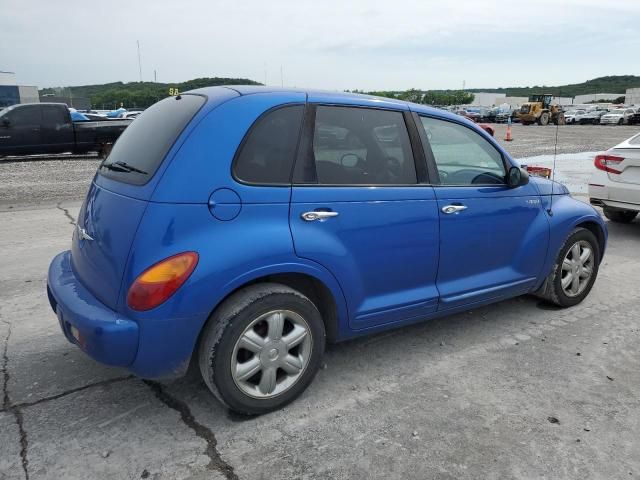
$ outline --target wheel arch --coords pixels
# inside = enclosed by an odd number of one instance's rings
[[[588,230],[597,238],[600,256],[598,262],[602,261],[604,255],[604,251],[606,247],[606,235],[603,228],[600,224],[593,220],[587,220],[580,223],[576,224],[574,228],[584,228]]]
[[[328,341],[335,341],[343,336],[343,330],[348,327],[348,316],[345,297],[339,284],[333,275],[319,267],[303,264],[283,264],[261,268],[244,273],[228,283],[222,289],[222,294],[211,308],[207,320],[203,323],[194,347],[198,348],[202,334],[213,313],[232,295],[246,287],[260,283],[280,283],[298,291],[310,299],[319,310],[324,323]]]

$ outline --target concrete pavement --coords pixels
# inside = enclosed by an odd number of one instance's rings
[[[129,376],[126,371],[100,366],[66,341],[48,304],[45,291],[47,266],[51,258],[69,245],[78,203],[56,206],[0,212],[0,335],[2,406],[0,413],[0,479],[151,478],[163,479],[400,478],[472,479],[537,478],[616,479],[640,477],[640,324],[639,221],[623,226],[610,224],[610,244],[595,288],[583,304],[568,310],[555,310],[527,296],[454,316],[329,347],[325,367],[302,398],[280,411],[251,420],[228,413],[212,396],[194,372],[183,379],[164,383],[146,382]]]

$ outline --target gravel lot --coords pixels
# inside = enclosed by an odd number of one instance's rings
[[[52,159],[37,157],[33,160],[25,161],[0,160],[0,208],[39,204],[44,205],[69,200],[79,200],[83,198],[100,161],[95,157],[75,157],[63,160],[64,156],[57,156]],[[604,150],[631,136],[640,130],[639,126],[606,127],[602,126],[572,126],[558,127],[558,146],[557,153],[571,153]],[[552,126],[543,127],[514,125],[512,129],[514,138],[513,142],[504,142],[506,125],[495,125],[496,137],[515,158],[554,153],[556,128]]]

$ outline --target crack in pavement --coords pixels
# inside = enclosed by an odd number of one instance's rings
[[[8,370],[8,345],[9,341],[12,331],[12,325],[4,320],[0,320],[3,323],[8,326],[7,334],[4,340],[3,352],[2,357],[2,372],[4,380],[3,389],[3,396],[2,411],[6,410],[10,404],[8,389],[8,384],[10,377]]]
[[[28,467],[29,463],[27,454],[28,452],[28,440],[26,431],[24,428],[24,422],[23,415],[20,409],[16,408],[12,409],[19,430],[20,440],[20,445],[21,447],[20,454],[22,465],[23,470],[26,480],[29,480],[29,476]]]
[[[17,404],[10,404],[4,405],[0,412],[10,411],[17,408],[19,409],[28,408],[43,403],[51,401],[91,388],[124,381],[135,378],[135,375],[127,375],[127,376],[112,378],[88,384],[68,390],[52,396],[41,398],[37,400],[29,402],[25,402]]]
[[[28,440],[26,432],[24,428],[24,421],[21,409],[11,406],[8,384],[10,380],[10,375],[8,369],[8,346],[12,331],[12,324],[4,320],[1,320],[8,328],[7,334],[4,340],[2,359],[2,372],[4,381],[3,388],[3,398],[2,411],[11,411],[18,427],[20,439],[20,452],[21,462],[24,474],[26,480],[29,480],[28,465]]]
[[[188,426],[199,437],[206,441],[207,447],[205,452],[209,459],[208,469],[215,469],[222,473],[227,480],[238,480],[238,476],[236,475],[232,466],[222,459],[220,454],[217,449],[217,440],[213,432],[207,427],[197,422],[186,403],[172,396],[163,389],[162,385],[156,382],[148,380],[142,380],[154,393],[159,400],[171,409],[175,410],[179,413],[184,424]]]
[[[61,206],[61,203],[58,203],[56,206],[57,209],[61,210],[64,214],[69,220],[70,225],[76,225],[76,221],[74,217],[70,214],[69,210]]]

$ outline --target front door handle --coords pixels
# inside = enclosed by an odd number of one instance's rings
[[[311,211],[300,214],[302,219],[309,222],[318,220],[322,220],[338,216],[338,212],[332,211]]]
[[[450,214],[459,213],[459,212],[467,209],[468,207],[464,205],[449,205],[442,207],[441,211],[446,214]]]

